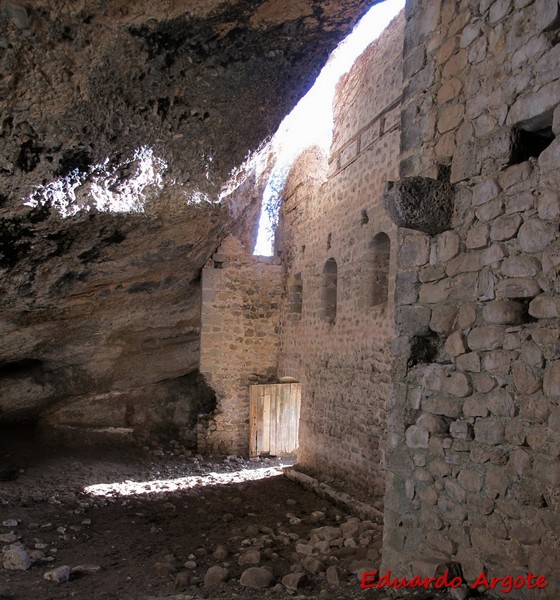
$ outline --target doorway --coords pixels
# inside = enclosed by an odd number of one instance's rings
[[[281,383],[277,384],[253,385],[249,386],[250,412],[249,441],[249,456],[254,457],[263,455],[276,456],[283,456],[293,454],[297,451],[298,445],[299,424],[301,401],[301,383]]]

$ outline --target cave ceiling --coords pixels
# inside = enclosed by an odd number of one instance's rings
[[[234,170],[269,137],[312,84],[330,53],[374,1],[370,0],[161,0],[39,0],[0,3],[0,421],[32,417],[66,398],[135,388],[177,378],[195,370],[198,364],[200,271],[222,238],[233,232],[249,246],[257,223],[262,182],[252,172],[229,198],[219,200],[219,193]]]

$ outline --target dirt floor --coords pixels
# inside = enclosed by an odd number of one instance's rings
[[[386,590],[361,590],[356,572],[378,568],[382,525],[350,518],[343,511],[284,477],[280,469],[291,461],[276,459],[247,461],[237,457],[210,461],[187,456],[179,447],[165,453],[160,449],[74,450],[45,446],[24,434],[3,434],[0,438],[0,550],[0,600],[110,599],[114,600],[268,598],[384,599],[393,598],[448,598],[447,593],[416,590],[390,597]],[[27,567],[22,551],[32,562],[25,571],[1,568],[12,549]],[[72,568],[68,581],[61,583],[44,579],[45,573],[64,566]],[[257,584],[264,576],[267,586],[255,590],[246,584]],[[342,524],[346,538],[337,534]],[[251,577],[241,574],[252,568]]]

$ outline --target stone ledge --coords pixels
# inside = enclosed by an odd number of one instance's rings
[[[287,478],[301,485],[306,489],[312,491],[320,497],[325,498],[330,500],[340,507],[357,516],[362,520],[374,520],[376,521],[383,520],[383,513],[369,505],[354,499],[347,493],[336,490],[325,483],[321,483],[316,479],[306,474],[299,471],[294,467],[285,467],[282,471]]]

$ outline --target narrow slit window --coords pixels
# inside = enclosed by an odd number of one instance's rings
[[[301,273],[297,273],[292,277],[288,290],[288,309],[290,314],[295,315],[301,315],[303,302],[303,285]]]
[[[332,324],[335,322],[337,311],[337,270],[337,264],[335,259],[332,258],[326,261],[323,271],[322,305],[324,318]]]
[[[371,306],[375,307],[386,306],[388,299],[389,277],[390,253],[390,238],[386,233],[381,232],[374,236],[371,246],[373,255],[372,262],[372,277],[370,293],[371,295]]]

